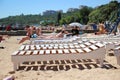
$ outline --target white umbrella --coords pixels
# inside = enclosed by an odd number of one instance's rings
[[[75,26],[82,27],[83,25],[77,22],[72,22],[74,23],[70,23],[69,26]]]

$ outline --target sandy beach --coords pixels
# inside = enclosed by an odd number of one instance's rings
[[[102,69],[99,64],[95,64],[93,60],[93,63],[85,63],[87,62],[83,60],[82,62],[79,60],[74,60],[69,63],[64,65],[60,64],[52,65],[54,64],[48,65],[42,65],[40,68],[40,65],[35,65],[31,63],[31,65],[26,67],[24,64],[18,71],[13,71],[13,64],[11,60],[11,54],[15,51],[19,49],[19,47],[23,44],[18,44],[19,40],[24,36],[11,36],[10,38],[5,41],[1,43],[0,42],[0,46],[4,46],[6,48],[4,49],[0,49],[0,80],[4,79],[6,77],[11,75],[15,77],[15,80],[64,80],[62,79],[67,80],[120,80],[120,66],[118,65],[117,64],[116,57],[114,56],[110,56],[106,55],[105,59],[104,66]],[[23,43],[26,43],[30,41],[27,41]]]

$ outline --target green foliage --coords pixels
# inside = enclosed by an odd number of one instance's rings
[[[117,17],[116,15],[118,14],[116,14],[118,9],[119,3],[116,1],[112,1],[108,4],[104,5],[102,5],[93,10],[89,15],[89,22],[97,22],[98,23],[102,21],[110,20],[111,21],[115,21]]]
[[[84,7],[80,9],[73,12],[68,12],[65,14],[64,15],[60,22],[60,24],[68,24],[72,22],[79,22],[83,24],[86,24],[89,20],[88,16],[89,14],[93,9],[91,7],[83,6]]]
[[[57,22],[59,25],[61,18],[61,12],[58,12],[57,18]]]
[[[60,25],[64,24],[68,24],[72,22],[79,22],[83,24],[85,24],[93,22],[99,23],[99,22],[108,20],[113,22],[114,21],[116,20],[117,16],[117,12],[119,8],[120,3],[117,1],[112,1],[108,4],[102,5],[95,8],[94,9],[90,7],[86,6],[81,6],[83,7],[79,9],[71,12],[70,11],[65,13],[61,13],[59,12],[55,14],[47,15],[39,15],[41,14],[35,15],[25,15],[23,14],[14,16],[10,16],[6,18],[0,19],[0,25],[3,24],[7,25],[10,24],[15,24],[17,23],[25,25],[26,24],[40,24],[41,22],[41,25],[54,25],[52,24],[56,25],[58,23]]]

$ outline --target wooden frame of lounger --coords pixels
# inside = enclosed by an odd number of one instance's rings
[[[111,37],[113,38],[106,37],[102,37],[98,38],[100,37],[94,38],[84,38],[86,37],[83,38],[79,40],[78,41],[78,42],[82,42],[82,40],[92,40],[98,42],[102,42],[104,45],[105,43],[106,53],[109,53],[109,50],[114,50],[114,48],[118,47],[120,44],[120,40],[119,42],[120,38],[116,37],[118,38]]]
[[[104,45],[103,45],[100,43],[96,43],[95,45],[91,45],[88,47],[87,47],[80,49],[59,49],[43,50],[35,50],[31,51],[29,50],[25,50],[21,51],[23,50],[15,51],[11,56],[14,67],[14,70],[17,70],[21,63],[25,62],[29,61],[27,62],[36,61],[49,61],[54,60],[52,61],[57,60],[67,60],[82,59],[94,59],[99,61],[101,66],[103,65],[103,59],[104,61],[106,51]]]
[[[84,40],[86,41],[77,42],[69,43],[52,43],[42,44],[44,43],[39,44],[35,45],[37,44],[29,44],[23,45],[18,49],[21,50],[35,50],[48,49],[69,49],[67,48],[71,49],[80,48],[84,48],[91,45],[95,44],[97,41],[92,40],[88,41]]]
[[[115,48],[114,51],[114,55],[115,55],[117,60],[117,64],[120,65],[120,46],[119,46]]]

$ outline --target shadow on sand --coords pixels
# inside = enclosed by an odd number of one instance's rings
[[[19,67],[18,71],[21,70],[29,71],[32,70],[39,71],[39,70],[43,71],[50,70],[56,71],[65,70],[66,71],[71,69],[74,68],[81,70],[88,69],[98,68],[111,69],[116,69],[118,68],[112,65],[106,61],[104,61],[104,65],[102,67],[98,64],[95,64],[97,63],[93,60],[89,59],[86,60],[68,60],[54,61],[47,61],[39,62],[41,61],[37,62],[25,62]]]

